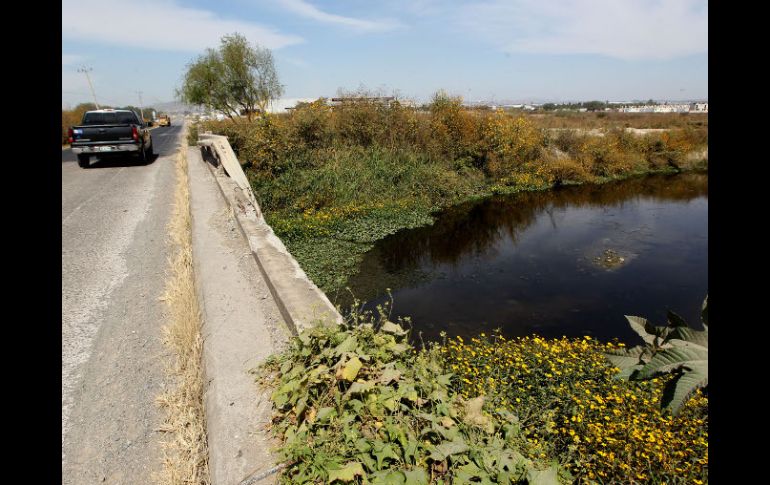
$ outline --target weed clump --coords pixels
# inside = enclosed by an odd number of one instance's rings
[[[275,407],[274,430],[284,440],[280,458],[289,465],[281,476],[282,483],[341,483],[346,482],[380,484],[391,483],[517,483],[540,476],[567,477],[566,470],[546,461],[525,456],[526,438],[519,419],[509,410],[485,407],[484,398],[464,399],[454,389],[455,375],[447,371],[439,348],[418,350],[407,342],[407,333],[400,324],[354,313],[346,325],[334,328],[318,327],[299,335],[291,349],[267,363],[261,370],[263,382],[276,386],[272,396]]]

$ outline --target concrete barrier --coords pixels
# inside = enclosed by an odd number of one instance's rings
[[[250,247],[259,267],[282,314],[291,331],[296,334],[317,324],[337,324],[342,322],[342,317],[326,296],[306,275],[298,263],[265,220],[247,179],[226,137],[204,133],[199,136],[198,145],[205,148],[210,156],[215,158],[222,170],[217,169],[211,164],[207,163],[215,178],[224,196],[234,213],[239,226]]]

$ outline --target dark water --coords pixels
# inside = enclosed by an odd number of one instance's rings
[[[433,226],[403,231],[379,242],[365,257],[360,272],[349,280],[348,287],[371,308],[387,300],[383,289],[391,288],[394,301],[392,317],[411,316],[415,333],[421,332],[424,340],[437,340],[442,329],[450,335],[470,336],[500,328],[506,336],[537,334],[547,337],[591,335],[602,340],[617,338],[628,343],[641,342],[628,327],[624,315],[639,315],[663,326],[668,308],[680,314],[693,326],[700,327],[700,306],[708,290],[708,175],[691,173],[669,176],[653,176],[597,186],[566,187],[553,191],[502,196],[454,207],[440,214]],[[596,264],[607,250],[613,251],[619,266]]]

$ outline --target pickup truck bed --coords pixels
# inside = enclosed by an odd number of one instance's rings
[[[78,157],[78,162],[81,167],[89,167],[90,155],[97,154],[101,156],[112,154],[137,154],[142,161],[148,162],[153,150],[150,132],[133,111],[125,110],[97,110],[86,112],[80,125],[70,128],[70,141],[72,150]]]

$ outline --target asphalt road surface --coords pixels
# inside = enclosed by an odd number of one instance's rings
[[[164,288],[168,254],[166,226],[170,216],[175,182],[174,157],[181,142],[182,126],[174,125],[152,129],[155,157],[148,165],[130,157],[100,160],[92,157],[90,168],[80,168],[70,149],[62,152],[62,484],[90,484],[103,483],[128,484],[151,483],[151,474],[160,469],[160,434],[156,431],[161,422],[161,412],[153,402],[167,384],[164,375],[167,354],[161,342],[164,310],[160,297]]]

